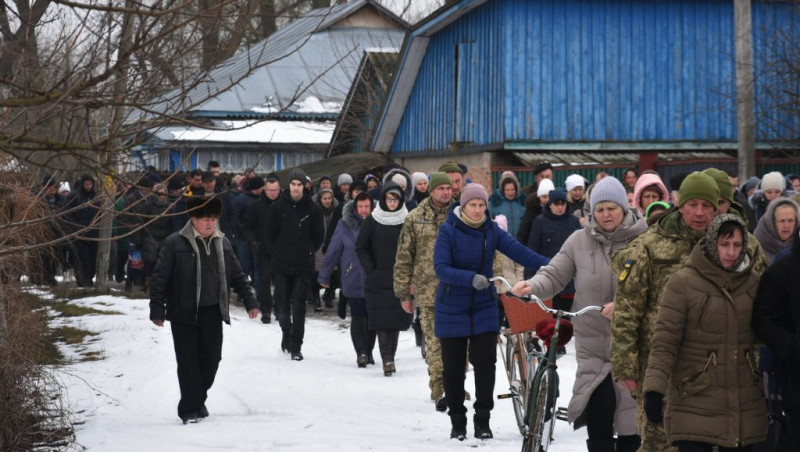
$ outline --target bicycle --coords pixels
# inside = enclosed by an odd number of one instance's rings
[[[555,409],[558,396],[557,350],[562,341],[561,335],[567,333],[561,329],[570,318],[577,317],[591,311],[602,311],[602,306],[590,306],[574,312],[552,309],[536,296],[530,294],[520,298],[510,292],[512,287],[504,277],[496,276],[489,281],[499,281],[509,288],[501,299],[511,327],[502,334],[507,338],[503,355],[511,393],[497,395],[498,399],[512,398],[516,420],[523,438],[522,452],[546,452],[552,442],[555,420],[566,420],[566,408]],[[552,319],[554,315],[554,323],[551,337],[540,337],[533,332],[543,319]],[[499,343],[502,349],[502,339],[498,338]],[[570,339],[565,339],[563,345]]]

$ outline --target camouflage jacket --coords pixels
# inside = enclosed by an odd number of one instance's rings
[[[415,302],[420,306],[435,307],[435,296],[439,281],[434,269],[433,259],[434,247],[440,227],[444,222],[452,206],[452,201],[442,210],[434,209],[429,196],[409,213],[403,225],[398,241],[396,260],[394,268],[394,293],[401,300],[407,300],[411,298],[411,285],[415,286]]]
[[[614,255],[611,268],[618,277],[618,281],[611,332],[611,356],[613,377],[618,380],[628,380],[643,381],[650,351],[657,313],[663,291],[670,277],[685,265],[693,247],[706,234],[693,231],[684,224],[678,209],[674,207],[644,233]],[[767,264],[762,250],[756,239],[749,233],[748,240],[748,251],[754,260],[753,270],[761,275]]]

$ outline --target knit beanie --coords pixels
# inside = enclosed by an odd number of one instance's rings
[[[404,191],[407,187],[408,181],[404,175],[399,173],[396,174],[391,177],[391,181],[400,186]]]
[[[659,209],[665,210],[669,210],[671,206],[668,202],[662,201],[657,201],[650,204],[647,208],[645,214],[645,219],[649,219],[652,212]]]
[[[761,190],[764,191],[771,189],[782,191],[785,189],[786,183],[784,176],[779,171],[774,171],[764,175],[761,182]]]
[[[566,191],[570,191],[577,187],[585,187],[585,181],[583,177],[577,174],[573,174],[568,176],[565,182]]]
[[[555,189],[553,182],[549,179],[542,179],[539,183],[537,191],[537,196],[541,196],[548,195],[551,191]]]
[[[415,188],[417,184],[417,183],[421,181],[422,180],[427,180],[427,176],[425,173],[421,172],[415,172],[411,174],[412,180],[412,184]]]
[[[758,186],[761,181],[758,177],[754,176],[751,176],[742,186],[742,193],[746,195],[748,191],[754,188],[758,187]]]
[[[627,200],[627,195],[624,187],[620,181],[612,176],[609,176],[602,179],[594,185],[590,198],[590,211],[594,212],[596,205],[602,202],[613,202],[617,204],[627,213],[628,209]]]
[[[715,180],[709,175],[699,172],[693,172],[686,177],[680,187],[679,192],[679,207],[681,207],[690,200],[697,199],[708,201],[717,209],[720,196],[720,190]]]
[[[470,183],[465,186],[461,191],[460,198],[460,205],[462,206],[466,205],[470,201],[476,199],[480,199],[488,204],[488,195],[486,190],[484,186],[478,183]]]
[[[716,183],[720,191],[720,198],[732,202],[733,200],[733,186],[727,174],[719,169],[713,168],[708,168],[702,172],[712,177]]]
[[[433,192],[435,188],[441,185],[447,184],[448,185],[452,185],[451,181],[447,173],[443,172],[434,172],[431,176],[428,188],[429,193]]]
[[[462,168],[456,163],[451,161],[447,162],[446,162],[442,165],[440,167],[438,171],[447,173],[454,172],[459,172],[457,173],[463,174]]]
[[[301,184],[305,185],[306,181],[307,181],[305,172],[299,168],[295,168],[290,171],[288,178],[287,188],[289,183],[293,180],[298,180]]]
[[[257,176],[248,180],[247,187],[245,188],[249,191],[256,190],[261,188],[265,186],[265,182],[263,178]]]
[[[344,184],[351,184],[353,183],[353,179],[350,175],[346,173],[343,173],[339,175],[337,182],[337,186],[340,186]]]
[[[567,202],[567,191],[561,188],[557,188],[551,191],[550,191],[548,200],[547,205],[548,207],[552,205],[555,201],[562,201]]]

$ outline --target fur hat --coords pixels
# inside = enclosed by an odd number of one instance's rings
[[[549,195],[550,191],[554,190],[555,188],[554,184],[553,184],[552,180],[548,179],[544,179],[539,182],[537,192],[537,196]]]
[[[462,206],[466,205],[470,201],[476,199],[482,199],[488,206],[488,194],[484,186],[478,183],[470,183],[465,186],[461,189],[460,198],[460,205]]]
[[[439,171],[441,172],[435,172],[431,174],[431,176],[428,188],[429,193],[433,192],[434,189],[441,185],[453,185],[447,173]]]
[[[187,198],[186,205],[186,211],[191,218],[218,218],[221,216],[222,208],[222,202],[218,197],[214,196],[209,198],[193,196]]]
[[[550,163],[546,161],[537,165],[534,169],[533,174],[536,175],[546,170],[552,170],[553,167],[551,163]]]
[[[679,194],[679,207],[681,207],[687,202],[693,199],[698,199],[708,201],[717,209],[720,196],[720,191],[718,185],[712,177],[706,174],[699,172],[693,172],[686,177],[680,187]]]
[[[610,176],[602,179],[593,186],[590,198],[590,211],[594,212],[596,205],[602,202],[613,202],[622,207],[624,213],[628,211],[627,198],[627,194],[625,188],[619,180]]]
[[[565,182],[566,191],[570,191],[579,186],[585,188],[585,179],[581,176],[577,174],[573,174],[568,176]]]
[[[786,183],[784,176],[779,171],[774,171],[764,175],[761,182],[761,190],[764,191],[772,189],[782,191],[785,189]]]

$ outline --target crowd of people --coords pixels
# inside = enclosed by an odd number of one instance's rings
[[[574,320],[577,372],[567,415],[574,428],[587,427],[589,452],[752,450],[767,437],[768,419],[783,416],[792,427],[800,427],[800,374],[793,365],[800,360],[798,291],[790,281],[800,267],[799,176],[771,172],[740,184],[736,175],[713,168],[663,179],[656,171],[625,170],[620,180],[600,171],[593,180],[571,173],[558,188],[553,181],[553,166],[545,162],[534,168],[534,183],[523,187],[516,173],[505,170],[493,190],[469,179],[465,165],[448,161],[432,173],[412,172],[393,163],[371,174],[322,176],[316,185],[298,168],[282,181],[275,172],[263,178],[251,172],[223,182],[216,161],[207,168],[163,181],[152,171],[120,187],[116,204],[114,276],[129,289],[140,287],[150,292],[152,321],[159,326],[171,320],[181,392],[178,414],[187,423],[209,416],[204,404],[219,362],[222,342],[221,322],[229,322],[229,288],[233,288],[251,316],[268,325],[277,319],[283,334],[280,347],[293,360],[301,362],[307,305],[318,311],[335,308],[343,320],[348,313],[356,367],[376,365],[375,344],[385,377],[400,371],[395,361],[400,331],[408,329],[416,312],[426,342],[430,397],[437,411],[448,411],[452,438],[463,440],[467,434],[466,363],[471,363],[475,379],[474,436],[491,439],[490,414],[494,404],[496,338],[505,322],[491,278],[497,274],[517,282],[511,291],[551,299],[556,309],[575,310],[594,305],[604,308]],[[77,234],[64,248],[62,266],[74,269],[77,286],[92,285],[97,249],[93,220],[99,210],[93,178],[83,175],[65,195],[58,182],[46,176],[40,192],[51,209],[64,213],[63,229]],[[49,263],[37,282],[54,285],[57,262]],[[760,384],[764,374],[783,384],[769,395]]]

